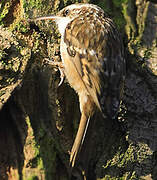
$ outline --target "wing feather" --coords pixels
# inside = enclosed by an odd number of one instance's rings
[[[120,36],[114,24],[111,19],[105,17],[103,21],[98,21],[92,20],[85,24],[83,20],[79,18],[79,26],[76,22],[78,20],[76,17],[69,25],[65,32],[64,41],[66,44],[68,50],[67,51],[69,55],[69,60],[73,63],[74,67],[78,74],[84,86],[93,99],[98,108],[105,114],[107,113],[112,119],[115,116],[119,108],[121,97],[121,93],[123,85],[125,73],[125,62],[123,48]]]

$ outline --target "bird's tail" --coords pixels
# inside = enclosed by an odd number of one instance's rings
[[[70,159],[70,163],[71,167],[74,167],[77,156],[79,152],[84,141],[85,136],[87,131],[90,119],[89,115],[88,117],[83,113],[82,113],[79,126],[75,140],[71,151]]]

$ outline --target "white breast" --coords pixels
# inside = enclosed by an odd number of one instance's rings
[[[59,31],[61,35],[62,37],[63,35],[62,39],[64,36],[65,30],[69,22],[70,23],[71,20],[73,20],[68,17],[57,17],[56,22],[56,23],[58,26]]]

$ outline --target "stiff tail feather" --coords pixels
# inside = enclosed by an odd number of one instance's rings
[[[85,137],[88,127],[90,119],[90,117],[87,117],[83,112],[82,114],[79,126],[75,140],[71,151],[70,159],[70,163],[71,167],[74,167],[77,156],[79,152],[84,141]]]

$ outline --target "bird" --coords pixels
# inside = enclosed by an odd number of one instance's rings
[[[64,73],[70,85],[79,96],[79,100],[81,116],[77,133],[70,154],[70,164],[72,168],[75,166],[80,151],[84,141],[90,120],[96,111],[100,112],[104,118],[114,119],[117,115],[122,97],[124,87],[125,75],[125,64],[124,45],[120,33],[115,24],[108,14],[102,10],[99,6],[93,4],[83,3],[69,5],[61,10],[55,15],[51,15],[38,17],[31,19],[34,21],[45,20],[49,20],[57,24],[61,37],[60,46],[61,62],[57,62],[57,66],[61,69],[59,70]],[[56,65],[56,62],[49,61],[49,64]]]

